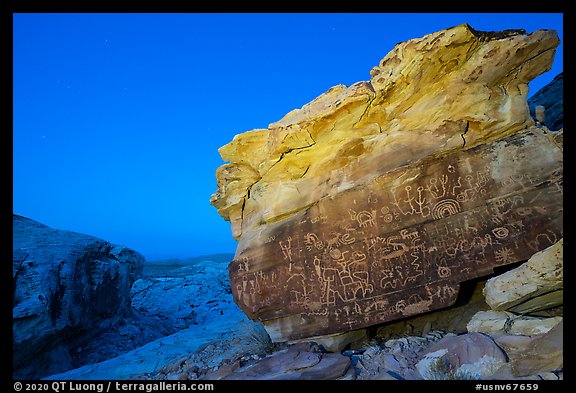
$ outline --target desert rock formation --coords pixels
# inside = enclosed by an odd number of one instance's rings
[[[467,25],[461,25],[398,44],[370,73],[371,79],[348,86],[338,85],[266,128],[242,133],[218,150],[226,163],[216,170],[218,189],[210,200],[222,217],[231,222],[232,234],[239,242],[234,260],[229,267],[232,291],[236,302],[250,318],[262,321],[274,341],[286,341],[350,331],[450,306],[456,299],[461,282],[491,274],[495,267],[523,261],[560,240],[563,236],[562,197],[563,162],[562,131],[553,133],[534,124],[527,101],[528,82],[550,69],[559,40],[555,31],[541,30],[528,34],[521,30],[482,33]]]
[[[132,284],[142,272],[144,258],[138,253],[128,248],[110,243],[89,235],[51,228],[38,222],[18,215],[13,215],[13,355],[14,377],[34,379],[71,368],[70,349],[84,339],[88,340],[100,331],[118,320],[130,307],[130,292]]]

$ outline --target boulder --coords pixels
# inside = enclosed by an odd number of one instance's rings
[[[480,379],[491,375],[507,362],[506,355],[490,336],[479,333],[469,333],[461,335],[452,335],[446,336],[428,348],[422,355],[416,366],[420,374],[425,379]]]
[[[82,342],[88,341],[100,331],[115,322],[130,309],[130,286],[141,275],[144,259],[140,254],[130,249],[84,234],[55,229],[25,217],[13,215],[13,377],[35,379],[71,368],[70,349]]]
[[[337,353],[324,353],[317,350],[312,345],[304,343],[299,343],[265,357],[253,364],[242,368],[236,368],[222,379],[227,380],[331,380],[342,378],[345,375],[350,367],[350,358]]]
[[[506,335],[495,337],[495,341],[506,353],[509,359],[509,363],[503,366],[498,372],[494,374],[494,379],[506,379],[531,376],[551,372],[560,372],[563,368],[563,322],[560,322],[547,332],[543,334],[532,336],[516,336]]]
[[[543,87],[528,99],[528,102],[531,114],[536,120],[538,117],[538,108],[543,108],[542,118],[539,122],[552,131],[556,131],[563,128],[563,73],[560,73],[554,78],[552,82]]]
[[[558,324],[563,321],[563,317],[554,317],[546,318],[517,315],[509,312],[487,311],[480,311],[474,315],[467,325],[468,332],[479,332],[491,335],[500,334],[523,335],[534,335],[543,334],[549,331]]]
[[[563,238],[547,248],[531,256],[529,260],[520,266],[488,280],[483,290],[486,301],[493,310],[508,310],[520,313],[525,313],[552,308],[563,304]]]
[[[338,85],[266,128],[240,134],[218,150],[226,163],[216,171],[218,189],[210,200],[224,219],[231,221],[232,233],[239,243],[229,270],[233,299],[251,319],[262,321],[274,341],[285,341],[346,332],[447,307],[455,303],[461,282],[491,274],[494,267],[516,263],[557,242],[562,236],[563,211],[562,190],[563,167],[562,133],[548,134],[546,130],[535,126],[526,101],[529,80],[550,69],[559,40],[555,31],[541,30],[528,34],[521,30],[482,33],[467,25],[460,25],[399,44],[371,71],[371,79],[348,86]]]

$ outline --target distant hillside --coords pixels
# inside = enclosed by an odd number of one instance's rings
[[[232,253],[220,253],[187,258],[169,258],[156,260],[146,261],[147,264],[156,265],[183,266],[204,262],[208,261],[218,263],[228,263],[233,260],[234,254]]]
[[[235,254],[229,253],[222,253],[186,258],[171,258],[148,261],[145,262],[143,270],[143,276],[148,277],[152,276],[157,277],[180,277],[195,273],[198,269],[202,270],[202,266],[210,265],[221,266],[223,271],[226,271],[228,265],[232,260]]]

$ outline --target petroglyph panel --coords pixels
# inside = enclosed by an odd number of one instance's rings
[[[490,274],[494,267],[528,259],[532,254],[553,244],[562,237],[562,151],[543,135],[525,132],[490,144],[422,161],[410,166],[393,170],[368,183],[319,201],[297,217],[288,218],[265,230],[235,257],[229,268],[235,302],[252,318],[263,321],[278,341],[351,330],[449,306],[455,301],[460,282]]]

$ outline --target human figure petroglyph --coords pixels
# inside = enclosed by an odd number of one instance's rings
[[[279,244],[285,260],[290,260],[288,261],[292,262],[292,252],[291,245],[292,239],[289,235],[286,241],[279,241]]]
[[[338,284],[341,288],[343,286],[340,280],[339,270],[332,268],[327,268],[323,266],[321,260],[315,256],[313,263],[315,271],[319,279],[321,288],[321,293],[320,302],[325,305],[335,305],[337,296],[341,301],[345,300],[337,289]]]
[[[527,173],[521,174],[513,174],[503,181],[503,185],[508,186],[512,186],[514,183],[520,186],[522,191],[529,189],[531,185],[537,184],[538,180],[532,178],[531,174]]]
[[[286,280],[287,288],[292,296],[292,300],[294,304],[302,306],[306,304],[310,299],[310,294],[305,283],[306,279],[305,275],[301,273],[290,274],[290,277]]]
[[[475,199],[476,197],[485,195],[486,191],[485,187],[489,180],[489,176],[484,172],[476,172],[476,177],[472,174],[465,175],[464,180],[468,185],[468,187],[455,196],[457,201],[462,202],[470,201]],[[462,187],[459,178],[459,180],[460,188]]]
[[[255,279],[250,279],[245,275],[243,275],[241,283],[237,284],[237,289],[238,295],[241,301],[244,305],[248,307],[252,307],[256,303],[257,283],[255,283]]]
[[[425,187],[421,186],[416,187],[416,195],[411,195],[412,189],[412,185],[405,185],[404,190],[407,198],[399,201],[396,195],[396,192],[391,192],[394,200],[392,203],[400,212],[403,216],[417,214],[424,218],[430,215],[429,201],[424,195]],[[392,222],[393,218],[398,218],[398,214],[394,212],[394,217],[387,206],[384,211],[384,207],[380,209],[384,215],[386,223]],[[400,202],[403,202],[408,205],[405,211],[401,206]]]
[[[395,289],[399,286],[397,285],[404,286],[406,283],[408,278],[404,276],[403,270],[402,266],[397,265],[393,265],[386,269],[382,269],[381,272],[383,276],[380,280],[380,288],[384,289],[388,288]]]
[[[427,188],[428,192],[429,191],[433,198],[438,199],[442,198],[442,197],[446,196],[447,190],[448,176],[444,174],[439,177],[440,178],[433,177],[429,180]],[[439,187],[438,182],[440,185]]]

